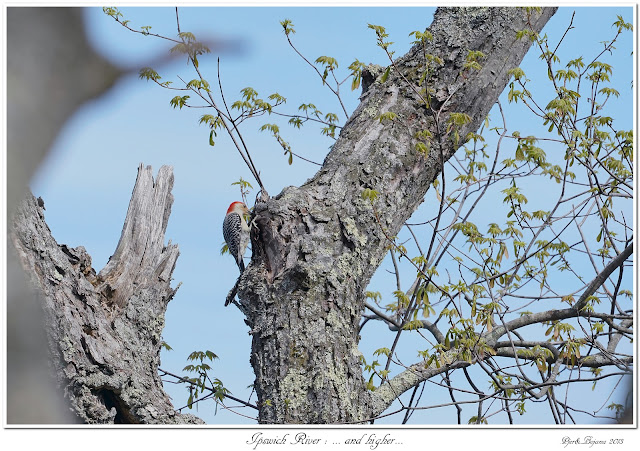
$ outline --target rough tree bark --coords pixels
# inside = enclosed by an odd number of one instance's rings
[[[364,292],[372,275],[386,254],[388,242],[382,230],[393,237],[423,200],[427,190],[439,173],[444,162],[449,159],[464,140],[451,139],[448,119],[453,112],[467,114],[472,120],[457,130],[460,138],[477,130],[508,82],[508,70],[518,66],[532,43],[528,39],[516,40],[516,32],[529,27],[539,32],[557,8],[546,8],[528,13],[522,8],[439,8],[430,29],[434,39],[426,45],[425,53],[439,56],[443,62],[426,81],[432,90],[431,106],[438,114],[430,114],[414,88],[425,67],[424,51],[418,46],[396,61],[385,82],[379,78],[363,93],[362,102],[346,124],[319,172],[301,187],[289,187],[275,198],[255,205],[256,228],[252,236],[253,257],[240,282],[238,295],[253,336],[251,362],[255,373],[260,423],[343,423],[362,422],[382,412],[409,384],[386,384],[375,392],[367,390],[360,366],[359,323],[364,307]],[[434,137],[428,157],[416,151],[417,133],[428,129]],[[471,50],[484,53],[479,71],[466,71],[463,67]],[[375,203],[377,215],[362,194],[367,187],[380,193]],[[397,119],[380,121],[380,114],[394,112]]]
[[[44,220],[43,204],[30,194],[19,206],[14,216],[10,238],[18,258],[34,286],[38,288],[44,312],[52,370],[75,414],[85,423],[203,423],[196,416],[176,413],[163,389],[158,372],[160,362],[161,334],[167,305],[178,289],[170,287],[171,277],[179,252],[177,245],[164,245],[164,236],[172,203],[173,174],[170,167],[162,166],[154,183],[151,168],[141,164],[117,250],[97,276],[91,265],[91,258],[83,247],[69,248],[56,242]]]

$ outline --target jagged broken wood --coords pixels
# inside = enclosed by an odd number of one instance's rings
[[[30,193],[20,205],[12,221],[11,239],[17,256],[29,278],[41,296],[53,373],[73,412],[85,423],[157,423],[198,424],[204,422],[195,416],[176,412],[163,388],[158,371],[166,307],[178,288],[171,288],[171,276],[179,254],[178,245],[164,245],[164,238],[173,199],[171,192],[173,181],[172,167],[162,166],[154,182],[151,166],[140,166],[120,240],[115,252],[103,270],[97,275],[91,265],[91,258],[82,246],[72,248],[56,242],[45,222],[43,208]]]

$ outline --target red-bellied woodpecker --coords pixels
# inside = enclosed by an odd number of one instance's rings
[[[241,202],[237,201],[230,204],[223,222],[223,235],[228,248],[229,252],[235,259],[241,274],[242,274],[245,268],[243,259],[244,253],[249,242],[249,233],[250,229],[244,218],[245,215],[249,215],[249,211],[246,205]]]

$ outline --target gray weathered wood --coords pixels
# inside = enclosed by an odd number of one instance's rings
[[[120,240],[116,251],[104,269],[97,276],[91,264],[91,258],[83,247],[70,248],[56,242],[45,222],[43,209],[31,194],[19,206],[12,222],[11,240],[18,258],[33,284],[41,294],[53,374],[76,415],[85,423],[203,423],[196,416],[176,413],[163,389],[158,370],[166,307],[177,290],[171,287],[171,277],[179,252],[177,245],[164,245],[164,236],[173,199],[171,193],[173,176],[171,167],[162,166],[154,183],[151,167],[141,165]]]
[[[173,185],[172,169],[167,166],[162,166],[155,181],[152,176],[150,167],[140,167],[138,176],[123,228],[122,234],[115,252],[98,275],[99,290],[117,307],[122,307],[133,293],[134,286],[141,285],[152,287],[157,279],[161,284],[161,289],[168,290],[167,295],[174,296],[168,286],[179,253],[177,245],[164,246],[164,236],[171,210],[173,199],[171,192]]]

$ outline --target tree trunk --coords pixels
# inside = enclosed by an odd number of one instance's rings
[[[251,362],[255,372],[261,423],[360,423],[382,412],[400,393],[390,396],[382,389],[380,395],[367,389],[360,365],[359,323],[364,307],[364,293],[372,275],[388,251],[388,237],[394,236],[423,200],[427,190],[448,160],[469,134],[477,130],[509,80],[509,70],[518,66],[532,43],[528,38],[516,40],[516,32],[530,27],[538,33],[557,8],[528,12],[523,8],[439,8],[430,29],[434,39],[423,47],[419,44],[393,64],[384,83],[380,77],[364,91],[361,103],[345,126],[318,174],[302,186],[286,188],[279,196],[255,206],[256,229],[252,232],[253,259],[240,281],[238,295],[253,336]],[[425,53],[442,58],[442,64],[430,65],[431,74],[425,78],[431,110],[426,107],[417,82],[427,67]],[[416,151],[419,133],[427,129],[431,134],[429,154]],[[465,68],[469,51],[481,51],[480,70]],[[464,113],[471,118],[470,122],[456,126],[450,122],[451,113]],[[361,195],[366,188],[379,193],[373,205]],[[396,113],[395,119],[380,118],[386,112]]]
[[[118,247],[105,268],[97,276],[91,265],[91,258],[82,246],[72,248],[57,244],[44,220],[44,204],[29,194],[14,214],[10,239],[20,262],[41,296],[53,373],[72,409],[83,423],[203,423],[196,416],[176,413],[163,389],[158,372],[166,306],[177,291],[170,286],[171,276],[179,253],[177,245],[164,245],[164,236],[172,203],[173,174],[170,167],[162,166],[154,183],[151,168],[141,164]]]

